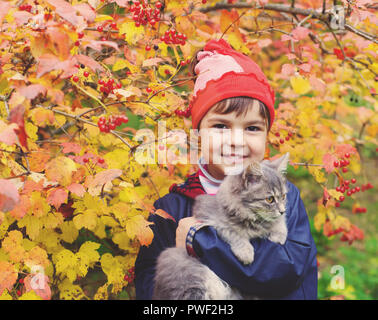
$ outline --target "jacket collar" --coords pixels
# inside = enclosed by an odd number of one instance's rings
[[[171,193],[178,193],[186,196],[192,199],[195,199],[195,197],[202,194],[206,194],[206,193],[199,179],[199,175],[200,171],[199,169],[197,172],[192,174],[188,176],[187,180],[184,183],[178,184],[175,183],[170,186],[169,191]]]

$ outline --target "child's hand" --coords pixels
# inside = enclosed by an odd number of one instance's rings
[[[180,220],[179,221],[178,226],[176,230],[176,247],[180,247],[185,248],[186,246],[186,238],[190,227],[200,222],[196,218],[192,217],[188,217]]]

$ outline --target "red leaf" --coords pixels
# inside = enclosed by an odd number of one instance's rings
[[[355,154],[357,154],[357,149],[352,146],[348,144],[341,144],[336,146],[335,151],[336,155],[340,158],[343,158],[346,153],[349,153],[350,155]]]
[[[14,130],[17,135],[19,139],[20,145],[27,149],[28,151],[27,140],[27,135],[25,130],[24,121],[24,117],[25,107],[21,104],[11,110],[9,118],[10,123],[16,123],[18,126],[17,130],[16,127]]]
[[[329,173],[333,172],[334,168],[334,163],[337,159],[334,155],[327,153],[323,156],[323,157],[322,161],[324,165],[324,167],[327,173]]]

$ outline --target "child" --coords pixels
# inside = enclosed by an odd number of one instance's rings
[[[141,247],[135,266],[136,280],[136,299],[151,299],[154,285],[154,267],[158,256],[165,248],[175,246],[187,248],[187,253],[196,257],[230,285],[245,293],[257,296],[263,299],[317,299],[317,273],[316,248],[310,232],[308,217],[298,190],[292,183],[288,182],[288,187],[286,211],[288,234],[287,240],[283,245],[272,242],[267,239],[255,239],[251,241],[255,250],[254,262],[249,265],[244,265],[237,260],[226,243],[221,240],[211,226],[204,227],[193,218],[191,210],[195,197],[200,194],[215,194],[229,168],[238,164],[245,166],[253,160],[263,161],[267,142],[267,135],[274,120],[274,93],[261,69],[248,57],[234,50],[225,40],[209,40],[202,51],[198,52],[193,62],[194,72],[197,76],[194,88],[194,98],[191,110],[193,129],[199,129],[200,138],[207,141],[206,146],[201,145],[201,156],[198,162],[199,170],[188,177],[184,184],[170,186],[168,194],[154,202],[155,209],[161,208],[173,216],[176,222],[154,215],[149,218],[153,223],[154,239],[149,247]],[[228,129],[233,133],[228,145],[223,145],[222,134]],[[189,231],[194,233],[194,237],[187,237]]]

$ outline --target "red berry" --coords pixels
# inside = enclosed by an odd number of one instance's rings
[[[344,193],[345,191],[345,187],[343,186],[341,187],[340,188],[340,192]]]
[[[75,41],[74,45],[76,46],[80,46],[80,41],[76,40],[78,41]]]
[[[347,196],[351,196],[352,194],[351,190],[350,192],[349,190],[347,193]]]
[[[350,181],[349,183],[349,180],[345,180],[344,183],[345,185],[349,185]]]
[[[350,156],[350,154],[349,153],[345,153],[344,157],[345,156],[347,158],[351,157]]]
[[[354,183],[352,184],[356,183],[356,179],[354,178],[352,178],[351,181],[351,183]]]
[[[339,192],[340,192],[340,187],[336,187],[336,191]]]
[[[339,201],[342,202],[346,199],[345,198],[344,196],[340,196]]]
[[[82,39],[84,37],[84,33],[82,32],[80,32],[77,34],[79,39]]]
[[[146,51],[150,51],[151,49],[152,48],[148,45],[146,45],[145,49]]]
[[[87,158],[83,158],[83,162],[86,163],[90,162],[89,161],[89,159]]]
[[[103,158],[99,158],[98,161],[98,163],[103,164],[104,163],[104,159]]]
[[[121,117],[123,123],[127,123],[129,121],[127,116],[124,115],[122,116]]]
[[[339,166],[339,162],[338,161],[334,161],[334,167],[338,167]]]
[[[90,76],[89,75],[89,72],[87,71],[86,71],[82,74],[86,77]]]
[[[283,144],[285,142],[284,139],[281,138],[280,140],[280,144]]]
[[[152,92],[152,89],[149,87],[147,87],[146,90],[148,93]]]
[[[16,292],[18,296],[21,296],[21,292],[22,291],[18,290]]]
[[[275,135],[276,137],[280,137],[280,133],[278,132],[276,132]]]
[[[75,76],[71,79],[75,82],[78,82],[79,81],[79,77],[77,76]]]
[[[103,27],[102,26],[98,26],[97,29],[97,31],[102,32],[103,31]]]
[[[117,29],[117,24],[114,22],[113,21],[110,25],[111,28],[113,29]]]
[[[342,171],[344,173],[348,172],[348,169],[347,168],[343,168]]]
[[[206,4],[207,2],[207,0],[202,0],[202,4]]]
[[[162,3],[158,1],[158,2],[155,3],[155,7],[158,9],[160,9],[162,7]]]
[[[289,135],[288,137],[287,135],[285,138],[286,141],[289,141],[290,139]]]
[[[335,205],[335,207],[340,207],[340,203],[338,202],[336,202]]]
[[[360,191],[360,187],[358,186],[355,188],[357,193],[358,192]]]

